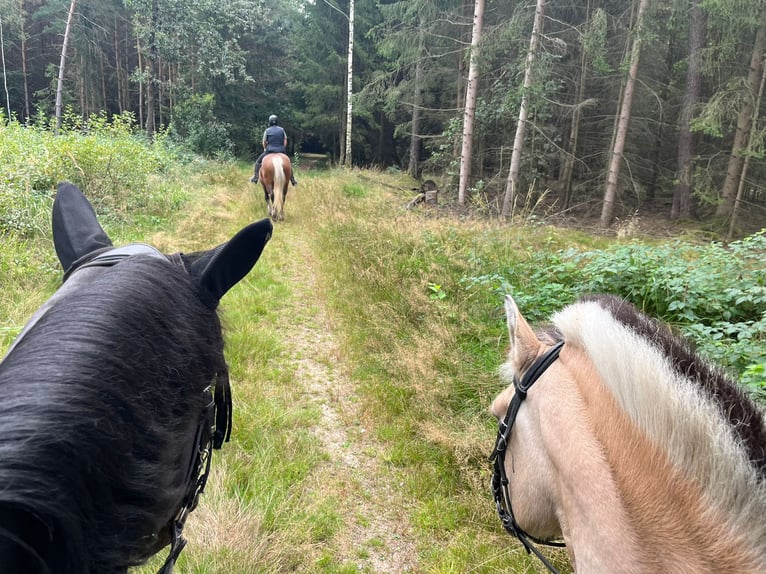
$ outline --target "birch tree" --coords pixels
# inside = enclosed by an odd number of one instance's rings
[[[3,31],[3,19],[0,13],[0,57],[2,61],[3,84],[5,96],[7,115],[9,119],[11,118],[10,99],[7,81],[7,76],[5,52],[5,41]]]
[[[63,85],[65,73],[65,65],[67,48],[70,38],[71,28],[76,2],[76,0],[71,0],[70,6],[68,14],[63,41],[59,67],[55,106],[56,123],[54,132],[57,136],[61,126],[62,119]]]
[[[354,35],[354,0],[350,0],[348,20],[349,24],[347,67],[347,91],[346,95],[347,99],[345,139],[345,152],[342,159],[341,164],[347,167],[351,167],[352,163],[352,117],[353,83],[353,57]]]
[[[601,227],[608,227],[613,220],[620,172],[631,114],[632,102],[638,70],[645,13],[651,0],[639,0],[638,9],[634,28],[633,41],[630,58],[630,65],[622,96],[622,102],[607,175],[607,179],[600,220]]]
[[[478,90],[479,72],[479,46],[481,37],[484,11],[484,0],[475,0],[468,78],[467,82],[464,113],[460,162],[458,201],[461,205],[465,204],[466,193],[471,171],[471,161],[473,130]]]
[[[503,217],[508,217],[515,204],[516,197],[518,190],[519,176],[526,124],[528,116],[528,106],[529,90],[532,85],[534,68],[539,41],[543,26],[544,10],[547,0],[537,0],[533,28],[526,60],[523,84],[523,90],[508,176],[506,183],[505,194],[501,213]]]

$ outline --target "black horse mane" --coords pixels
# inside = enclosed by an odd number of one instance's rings
[[[204,305],[188,274],[179,266],[154,258],[135,256],[107,270],[51,307],[0,364],[0,510],[0,538],[14,539],[30,558],[29,572],[66,573],[115,572],[144,561],[168,542],[165,528],[178,509],[187,488],[195,436],[211,396],[205,391],[226,368],[220,322],[214,310]]]
[[[642,313],[630,303],[618,297],[609,295],[586,295],[579,301],[593,301],[608,311],[613,317],[662,350],[670,359],[674,369],[680,374],[696,382],[700,387],[718,406],[720,410],[728,419],[734,431],[746,449],[751,463],[757,469],[762,480],[766,480],[766,428],[762,412],[734,381],[697,354],[691,344],[672,332],[668,326]]]

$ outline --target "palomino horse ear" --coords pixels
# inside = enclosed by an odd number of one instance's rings
[[[526,320],[521,314],[514,300],[510,295],[506,295],[505,302],[505,308],[511,348],[511,354],[519,365],[523,363],[526,356],[530,355],[535,356],[541,344],[534,332]]]
[[[62,267],[66,272],[77,259],[99,249],[112,246],[112,242],[98,222],[92,206],[82,192],[74,184],[67,182],[62,182],[58,186],[52,212],[52,223],[54,246]]]
[[[216,306],[225,293],[248,274],[259,258],[266,244],[270,240],[273,227],[270,219],[264,219],[247,226],[241,230],[229,241],[206,252],[187,256],[187,268],[204,297],[210,306]]]

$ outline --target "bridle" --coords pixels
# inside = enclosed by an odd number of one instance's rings
[[[201,415],[196,432],[192,458],[186,476],[185,482],[187,486],[183,499],[176,513],[166,526],[169,532],[170,548],[168,555],[158,574],[171,574],[178,558],[187,543],[182,533],[188,515],[197,507],[200,496],[204,491],[210,471],[213,449],[220,449],[223,443],[229,440],[232,428],[232,404],[228,371],[225,367],[222,371],[216,374],[214,391],[210,385],[204,389],[203,394],[206,400],[205,408]],[[166,260],[187,270],[182,254],[166,255],[153,247],[139,242],[116,248],[109,247],[93,251],[74,262],[66,272],[62,282],[66,281],[72,274],[85,268],[114,266],[132,256],[139,255]]]
[[[494,448],[489,460],[493,465],[493,473],[491,485],[499,516],[505,530],[520,541],[528,553],[534,553],[553,574],[559,573],[538,549],[530,541],[540,544],[558,547],[565,547],[564,543],[539,539],[525,532],[516,521],[512,508],[508,477],[505,468],[505,456],[510,439],[512,429],[521,404],[526,399],[527,393],[532,386],[558,357],[565,341],[559,341],[544,354],[538,358],[519,381],[518,376],[514,374],[513,381],[515,392],[504,417],[498,424],[498,431]]]

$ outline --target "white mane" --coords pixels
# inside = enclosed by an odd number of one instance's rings
[[[641,335],[632,327],[620,321],[596,301],[584,301],[572,305],[553,316],[552,322],[559,329],[568,345],[580,346],[588,354],[605,384],[636,425],[657,445],[663,445],[675,467],[701,488],[704,493],[706,506],[713,513],[711,519],[725,522],[746,539],[750,540],[756,553],[763,557],[766,546],[766,481],[761,481],[732,425],[720,407],[697,382],[679,373],[671,363],[672,359],[654,342]]]

